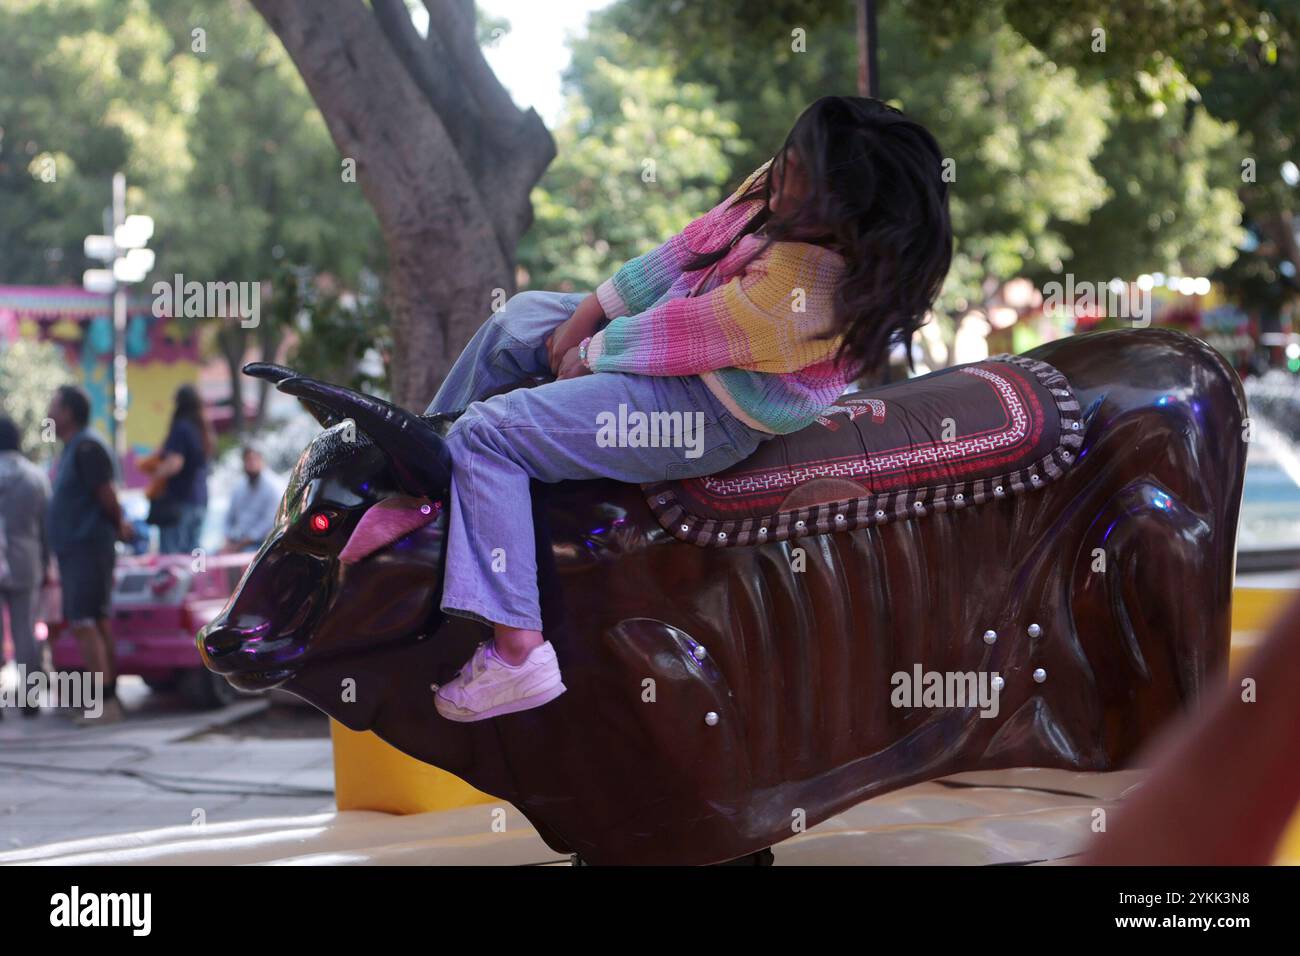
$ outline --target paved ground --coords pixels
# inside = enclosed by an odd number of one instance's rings
[[[8,713],[0,724],[0,863],[126,864],[293,863],[345,865],[456,864],[503,865],[566,863],[568,858],[548,849],[514,807],[490,803],[406,817],[356,811],[333,811],[331,750],[323,718],[311,711],[250,699],[219,712],[196,713],[127,681],[121,694],[132,715],[124,724],[81,731],[53,713],[31,722]],[[1093,774],[1025,769],[962,774],[890,793],[847,810],[775,848],[779,865],[870,864],[1057,864],[1074,862],[1092,837],[1097,808],[1114,809],[1142,776],[1140,771]],[[1300,863],[1300,821],[1297,817],[1280,862]],[[194,827],[199,810],[206,827]]]
[[[64,715],[47,711],[37,720],[26,720],[10,709],[0,721],[0,851],[71,839],[193,823],[198,818],[217,824],[263,817],[310,814],[334,809],[332,756],[325,717],[299,708],[272,707],[264,698],[251,698],[219,711],[195,712],[170,696],[151,693],[137,678],[123,678],[118,694],[128,712],[127,721],[101,728],[77,728]]]
[[[847,810],[774,848],[778,865],[1070,864],[1092,838],[1096,809],[1115,807],[1140,779],[1140,771],[1091,774],[1055,770],[1015,769],[957,775],[890,793]],[[122,836],[101,837],[0,854],[0,864],[125,865],[301,864],[318,865],[568,865],[568,857],[550,850],[513,806],[488,804],[408,816],[356,811],[218,824],[206,827],[178,826]]]
[[[547,848],[513,807],[503,806],[509,825],[499,832],[491,804],[405,818],[357,812],[334,816],[331,748],[325,718],[310,709],[273,704],[256,697],[215,712],[194,712],[173,697],[152,693],[134,678],[125,678],[118,692],[130,716],[122,723],[101,728],[77,729],[66,717],[48,711],[32,722],[9,710],[0,723],[0,860],[108,863],[247,862],[532,864],[568,861]],[[962,783],[933,782],[865,803],[780,846],[782,864],[861,862],[1032,862],[1068,859],[1086,836],[1092,808],[1113,803],[1134,781],[1130,774],[1080,775],[1049,771],[1006,771],[1001,774],[967,775]]]

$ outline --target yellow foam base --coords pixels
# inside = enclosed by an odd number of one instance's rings
[[[1279,865],[1300,866],[1300,813],[1298,813],[1292,819],[1280,843],[1275,863]]]
[[[339,810],[368,810],[399,814],[409,814],[458,808],[498,800],[477,790],[453,774],[419,761],[392,747],[370,732],[356,732],[330,720],[334,757],[336,804]]]

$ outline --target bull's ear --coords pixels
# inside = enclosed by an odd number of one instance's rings
[[[270,382],[278,387],[283,382],[300,376],[296,371],[281,365],[270,363],[255,362],[247,364],[242,368],[243,374]],[[325,428],[331,427],[344,419],[322,405],[303,399],[299,399],[307,411]]]
[[[362,432],[386,455],[403,490],[415,496],[439,497],[451,484],[451,457],[444,440],[428,422],[414,414],[375,397],[305,377],[294,377],[278,382],[278,390],[321,406],[340,419],[351,418]]]

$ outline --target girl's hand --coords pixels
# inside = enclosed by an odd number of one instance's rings
[[[574,346],[566,352],[561,360],[559,367],[556,373],[557,380],[562,380],[574,378],[593,373],[581,361],[578,347]]]
[[[562,362],[570,350],[575,348],[584,339],[594,334],[600,321],[605,318],[603,311],[595,295],[591,294],[579,304],[572,316],[555,329],[546,341],[548,356],[548,363],[552,371],[558,378]]]

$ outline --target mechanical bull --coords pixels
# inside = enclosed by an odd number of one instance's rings
[[[241,689],[284,687],[354,730],[371,730],[391,745],[518,806],[549,845],[593,863],[714,863],[746,857],[869,797],[919,781],[966,770],[1032,766],[1103,770],[1118,767],[1227,660],[1236,529],[1246,454],[1241,383],[1215,351],[1179,332],[1123,330],[1060,340],[1021,357],[982,362],[854,395],[809,429],[764,444],[755,458],[715,477],[640,488],[602,480],[533,487],[544,626],[561,662],[568,693],[539,709],[472,724],[448,723],[436,714],[431,686],[449,679],[489,631],[439,611],[449,465],[440,422],[267,364],[247,369],[304,401],[326,427],[297,462],[273,530],[223,612],[198,637],[203,660]],[[371,509],[417,507],[424,517],[361,560],[340,560]],[[988,675],[999,694],[995,716],[972,700],[898,694],[899,683],[925,673],[952,690],[951,675]]]

